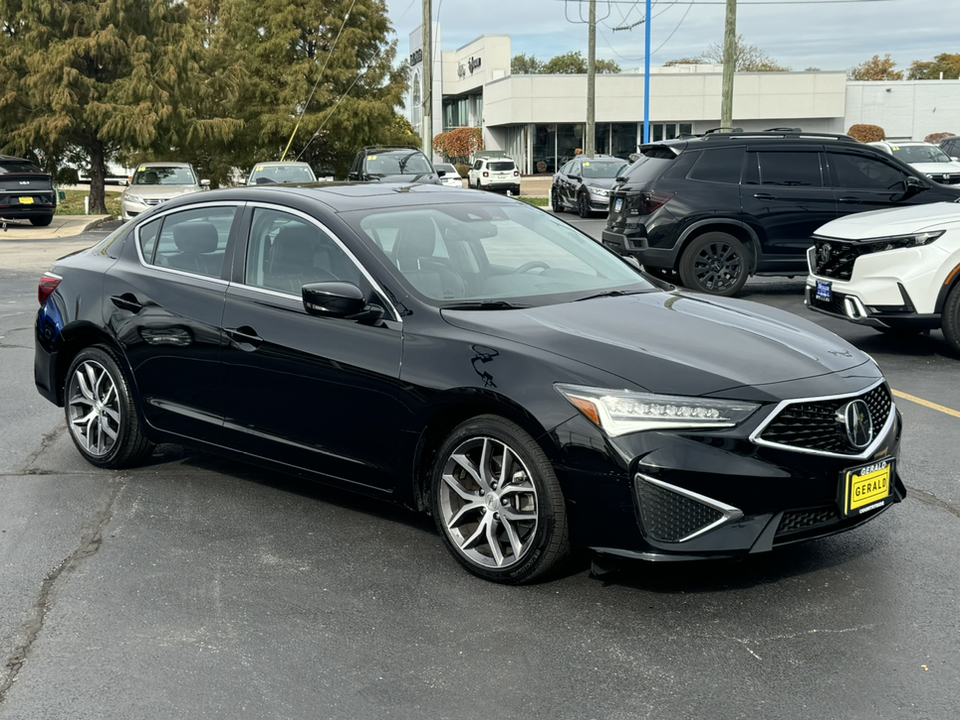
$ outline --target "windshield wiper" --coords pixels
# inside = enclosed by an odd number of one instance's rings
[[[498,300],[485,300],[481,301],[459,303],[443,306],[442,309],[451,310],[492,310],[515,309],[523,309],[529,307],[528,305],[517,304],[506,301]]]
[[[620,290],[611,290],[578,298],[573,302],[578,302],[598,298],[623,296],[637,294],[642,294],[650,291],[648,290],[634,290],[630,291]]]

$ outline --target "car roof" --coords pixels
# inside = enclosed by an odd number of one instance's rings
[[[166,162],[160,161],[153,161],[149,162],[142,162],[135,165],[136,168],[149,167],[185,167],[187,168],[192,167],[190,163],[175,161]]]
[[[336,182],[299,185],[255,185],[211,190],[203,193],[202,197],[195,195],[185,195],[164,203],[165,209],[197,202],[223,201],[236,199],[267,202],[279,202],[288,205],[295,204],[294,199],[320,202],[339,212],[368,209],[405,209],[442,204],[454,204],[467,202],[471,204],[514,204],[519,201],[501,195],[472,190],[460,190],[433,184],[407,183],[396,183]]]
[[[266,161],[254,163],[255,167],[262,167],[267,166],[271,167],[280,166],[304,166],[309,167],[309,163],[301,161]]]

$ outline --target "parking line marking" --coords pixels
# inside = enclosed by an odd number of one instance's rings
[[[960,411],[955,410],[923,399],[912,395],[895,390],[892,390],[892,394],[897,397],[952,416],[960,419]]]

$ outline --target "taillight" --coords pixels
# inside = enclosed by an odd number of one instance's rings
[[[54,292],[62,281],[62,278],[52,273],[47,272],[40,278],[38,289],[38,297],[39,303],[42,307],[53,292]]]
[[[665,204],[674,197],[675,193],[651,192],[642,192],[639,196],[637,206],[638,214],[643,215],[650,214]]]
[[[514,172],[514,176],[517,177],[519,177],[520,174],[518,170],[515,170]]]
[[[485,171],[483,173],[483,177],[489,177],[489,172]]]

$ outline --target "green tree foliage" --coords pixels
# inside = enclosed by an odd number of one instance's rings
[[[91,212],[105,212],[103,181],[105,160],[122,149],[162,155],[185,144],[228,140],[242,123],[222,113],[204,116],[195,100],[213,91],[229,100],[229,85],[203,86],[199,45],[191,26],[189,6],[177,0],[113,0],[106,2],[72,0],[0,0],[0,135],[8,151],[25,153],[32,149],[43,150],[48,171],[56,160],[78,150],[88,157],[91,169]]]
[[[933,80],[940,79],[942,73],[943,79],[960,79],[960,54],[949,54],[945,53],[936,56],[932,62],[915,61],[911,64],[908,74],[908,80]]]
[[[789,71],[790,67],[782,66],[772,59],[758,46],[746,43],[742,35],[737,35],[735,41],[735,71],[740,72],[780,72]],[[699,62],[707,64],[723,65],[724,56],[724,44],[719,42],[711,45],[699,56]]]
[[[882,60],[877,54],[871,59],[856,66],[850,70],[849,75],[850,79],[857,81],[899,81],[903,79],[903,72],[894,69],[897,65],[891,58],[890,54],[886,54]]]
[[[578,51],[572,51],[555,57],[545,62],[538,60],[535,56],[517,55],[512,58],[511,69],[512,74],[587,74],[587,59]],[[596,73],[615,74],[622,71],[617,63],[609,60],[596,59]]]
[[[511,61],[511,74],[537,74],[542,72],[543,63],[532,55],[520,54],[514,56]]]
[[[242,58],[250,69],[250,81],[243,93],[246,102],[239,112],[245,124],[242,136],[233,153],[233,162],[244,169],[261,160],[299,159],[317,167],[333,167],[338,175],[344,175],[359,146],[386,143],[395,135],[397,119],[395,108],[402,106],[408,70],[406,66],[393,67],[397,43],[387,41],[391,29],[384,0],[285,0],[220,0],[217,21],[210,32],[220,47]]]

